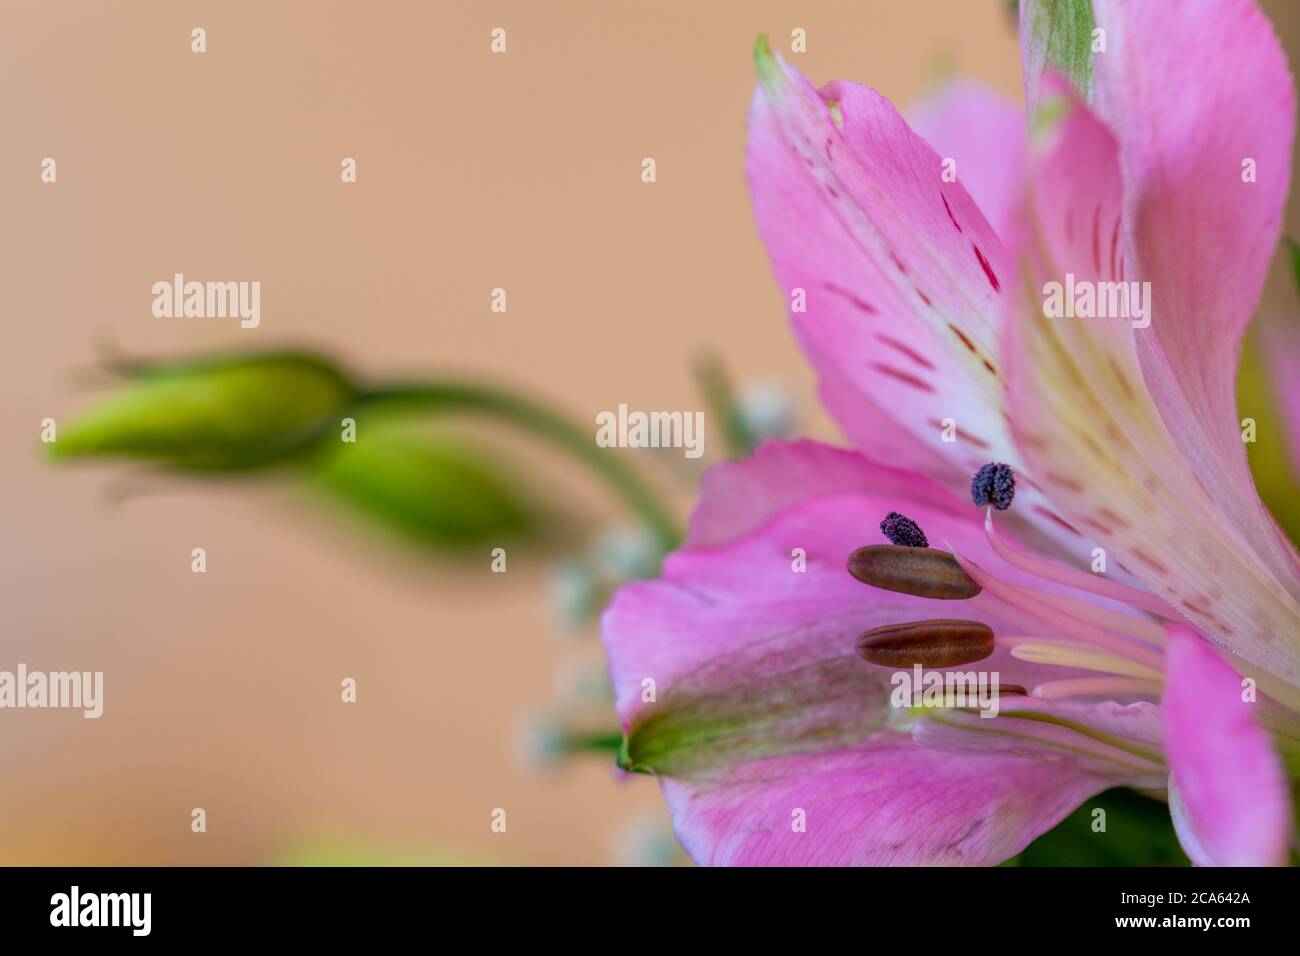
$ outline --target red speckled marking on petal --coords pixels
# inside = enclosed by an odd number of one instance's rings
[[[1076,535],[1082,537],[1082,534],[1075,527],[1055,513],[1040,505],[1035,505],[1033,510],[1059,525],[1063,528]]]
[[[849,291],[829,282],[823,282],[822,285],[825,290],[831,293],[842,297],[856,308],[868,314],[877,314],[875,307],[861,299]]]
[[[990,264],[980,249],[972,243],[975,254],[989,281],[995,293],[1000,291],[1000,284]]]
[[[1106,508],[1102,508],[1097,512],[1100,517],[1114,525],[1126,530],[1132,527],[1123,517]]]
[[[1115,359],[1113,355],[1107,354],[1107,360],[1112,372],[1118,381],[1127,399],[1131,401],[1135,400],[1136,396],[1132,386],[1128,378]]]
[[[988,451],[991,447],[989,443],[959,426],[957,426],[956,435],[959,440],[967,443],[982,451]],[[933,428],[941,430],[946,427],[944,423],[934,418],[930,418],[927,423]]]
[[[961,341],[972,354],[977,354],[977,348],[969,337],[957,327],[949,322],[948,327]]]
[[[1168,575],[1168,568],[1156,559],[1140,549],[1134,548],[1133,551],[1134,556],[1161,575]]]
[[[1099,203],[1094,212],[1092,231],[1092,249],[1094,266],[1096,273],[1100,274],[1101,270],[1100,253],[1100,219],[1101,207]]]
[[[1118,279],[1117,266],[1117,254],[1119,233],[1121,222],[1121,218],[1117,216],[1113,227],[1111,239],[1110,264],[1112,276]]]
[[[1085,490],[1082,484],[1068,476],[1064,476],[1048,471],[1043,476],[1046,481],[1053,483],[1076,493],[1081,493]]]
[[[1046,494],[1040,484],[1031,477],[1020,470],[1017,470],[1016,475],[1017,481],[1025,484],[1042,494]]]
[[[943,202],[944,208],[958,233],[963,233],[960,225],[957,221],[947,201],[941,192],[941,199]]]
[[[883,343],[893,348],[924,368],[930,371],[935,371],[936,367],[924,356],[905,344],[887,335],[877,334],[877,339]]]
[[[873,363],[871,367],[880,372],[919,389],[931,394],[935,393],[935,389],[927,382],[911,374],[881,363]]]

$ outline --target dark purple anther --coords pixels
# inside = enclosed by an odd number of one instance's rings
[[[881,522],[880,529],[893,545],[923,548],[929,547],[928,541],[924,533],[916,523],[900,513],[891,511]]]
[[[1015,495],[1015,478],[1010,466],[1000,463],[988,463],[981,467],[973,477],[971,485],[971,498],[977,506],[993,505],[996,510],[1003,511],[1009,508]]]

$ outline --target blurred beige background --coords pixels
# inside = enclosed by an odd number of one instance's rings
[[[105,716],[96,722],[67,711],[0,711],[0,863],[254,863],[323,839],[429,859],[522,863],[608,864],[632,820],[666,820],[652,780],[620,781],[607,762],[591,757],[541,777],[519,762],[514,744],[520,715],[551,700],[557,673],[600,657],[593,633],[575,641],[554,623],[544,563],[519,559],[503,577],[478,567],[408,566],[339,534],[273,486],[173,485],[113,508],[105,500],[117,468],[50,469],[36,454],[41,418],[67,419],[95,396],[75,383],[102,337],[141,355],[307,342],[374,374],[453,369],[520,383],[587,422],[602,408],[700,408],[687,363],[700,347],[715,347],[740,381],[775,380],[797,394],[808,430],[828,436],[752,226],[742,167],[753,39],[763,31],[787,51],[792,27],[807,29],[809,51],[793,60],[816,81],[859,79],[906,105],[950,70],[1019,96],[1018,51],[1010,19],[999,0],[879,2],[235,2],[6,0],[0,15],[0,196],[5,337],[1,351],[0,668],[105,670]],[[152,318],[150,284],[177,271],[195,279],[261,280],[262,325]],[[1266,5],[1297,61],[1300,10],[1276,1]],[[617,512],[602,490],[582,484],[595,516]],[[359,703],[339,704],[340,677],[359,679]],[[508,54],[489,54],[489,31],[507,28]],[[207,548],[209,573],[190,573],[190,548]],[[489,312],[489,291],[508,288],[508,314]],[[358,184],[339,183],[340,160],[357,158]],[[190,808],[206,808],[208,833],[190,833]],[[489,831],[491,808],[508,809],[508,833]],[[639,182],[643,156],[657,159],[658,183]],[[58,160],[57,185],[38,180],[45,156]],[[206,28],[208,53],[190,53],[190,30]]]

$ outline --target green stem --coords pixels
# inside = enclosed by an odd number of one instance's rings
[[[567,752],[572,753],[618,753],[622,746],[624,737],[620,729],[605,732],[573,733],[566,737],[564,745]]]
[[[715,417],[724,423],[728,456],[735,459],[747,457],[754,451],[754,441],[748,433],[740,416],[731,382],[721,361],[712,353],[703,355],[696,360],[694,370],[698,385]]]
[[[490,414],[522,427],[564,449],[601,476],[645,523],[654,535],[662,551],[666,553],[676,547],[681,537],[675,519],[648,485],[618,457],[598,448],[592,435],[577,428],[562,416],[528,399],[487,386],[457,382],[434,382],[389,385],[361,391],[356,404],[392,403],[408,404],[427,410],[453,412],[473,412]]]

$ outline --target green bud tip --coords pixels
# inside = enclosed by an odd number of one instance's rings
[[[152,367],[60,429],[56,441],[46,447],[52,458],[113,457],[151,461],[181,470],[227,471],[254,468],[304,454],[339,427],[340,418],[356,396],[353,386],[334,366],[316,356],[280,353],[262,355],[226,357]]]
[[[756,41],[754,49],[754,62],[761,84],[770,92],[777,91],[784,81],[785,77],[780,63],[770,49],[768,38],[765,34],[760,34]]]

